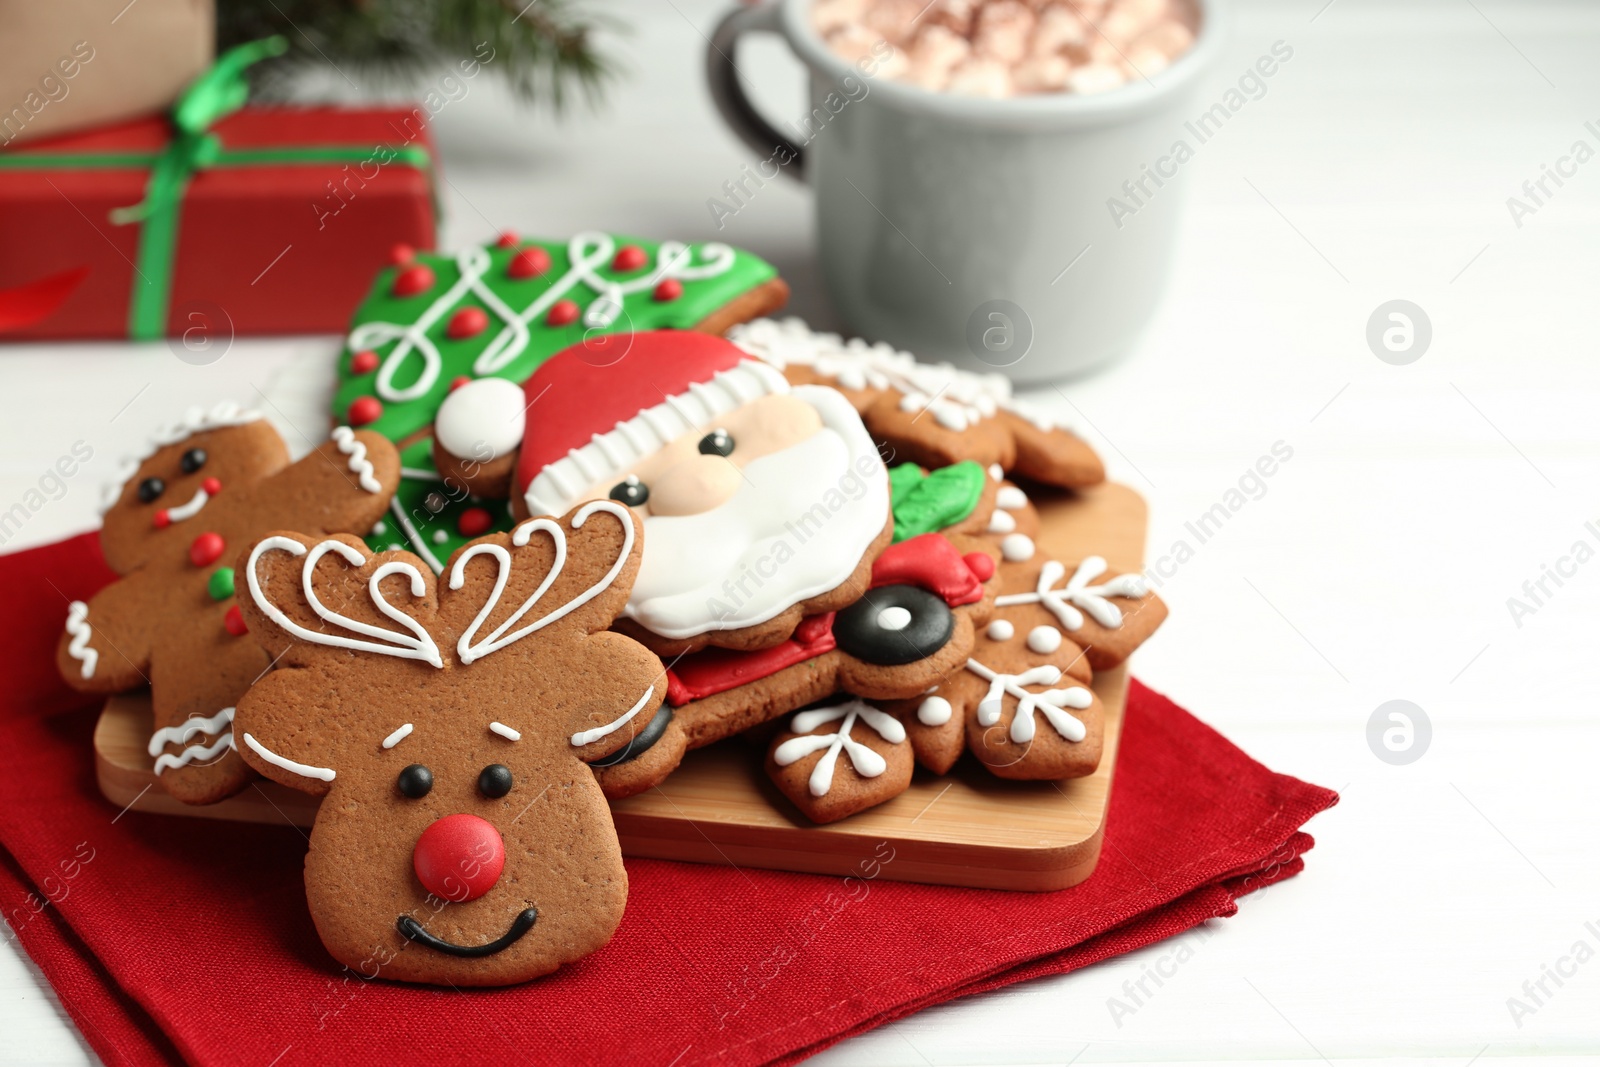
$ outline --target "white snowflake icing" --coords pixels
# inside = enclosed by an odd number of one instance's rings
[[[1040,712],[1061,737],[1072,742],[1082,742],[1088,733],[1082,722],[1064,708],[1085,709],[1092,704],[1092,694],[1081,685],[1035,693],[1027,691],[1026,686],[1048,686],[1060,681],[1063,675],[1059,668],[1046,664],[1033,667],[1019,674],[996,672],[975,659],[968,659],[967,669],[990,683],[987,693],[977,707],[977,721],[980,726],[993,726],[999,721],[1005,696],[1009,695],[1018,702],[1009,730],[1009,737],[1015,743],[1028,743],[1035,735],[1034,712]]]
[[[1137,598],[1147,595],[1148,587],[1143,575],[1133,573],[1121,575],[1099,585],[1088,584],[1106,572],[1109,566],[1103,557],[1091,556],[1084,559],[1063,587],[1055,588],[1067,572],[1060,561],[1048,560],[1041,569],[1036,589],[1032,592],[997,596],[996,605],[1003,606],[1039,603],[1052,613],[1068,631],[1077,631],[1085,624],[1085,613],[1102,626],[1111,629],[1119,628],[1124,620],[1121,610],[1106,598],[1113,596]]]
[[[819,750],[826,750],[809,777],[808,789],[812,796],[823,797],[830,791],[836,763],[841,750],[845,753],[856,773],[865,778],[874,778],[885,772],[888,764],[879,753],[850,737],[851,730],[859,720],[892,745],[906,740],[906,730],[897,718],[858,699],[846,703],[804,711],[795,715],[790,724],[790,731],[800,735],[781,743],[772,755],[778,766],[788,766]],[[840,723],[835,732],[819,734],[809,732],[824,724],[836,721]]]

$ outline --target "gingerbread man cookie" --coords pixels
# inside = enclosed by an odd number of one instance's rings
[[[304,877],[311,916],[329,953],[360,973],[404,981],[481,986],[525,982],[604,946],[621,919],[628,881],[605,800],[586,764],[626,748],[655,720],[664,697],[661,663],[648,649],[607,628],[624,603],[640,564],[640,532],[629,509],[613,501],[595,501],[555,518],[538,518],[463,546],[437,580],[419,557],[403,552],[372,553],[357,539],[276,532],[246,547],[238,557],[244,614],[252,633],[278,666],[239,701],[235,724],[244,757],[260,774],[324,799],[312,830]]]
[[[799,318],[781,320],[760,319],[730,329],[728,339],[783,372],[791,382],[828,385],[840,390],[857,407],[873,436],[893,449],[898,458],[937,468],[967,459],[994,465],[1042,483],[1067,488],[1089,487],[1105,480],[1104,466],[1090,446],[1044,413],[1012,395],[1010,381],[1000,374],[979,375],[950,366],[919,363],[912,355],[883,344],[870,345],[858,338],[846,342],[836,335],[812,332]]]
[[[227,559],[236,549],[278,525],[295,524],[309,531],[365,533],[384,512],[400,476],[398,454],[380,435],[341,428],[310,455],[291,465],[283,439],[259,414],[224,403],[208,411],[192,410],[183,421],[158,433],[148,454],[129,463],[127,475],[110,496],[100,539],[107,562],[122,577],[86,603],[73,602],[58,650],[58,667],[69,684],[84,692],[111,694],[151,685],[155,732],[148,743],[157,776],[170,795],[189,803],[213,803],[241,789],[250,773],[234,751],[232,720],[238,700],[270,663],[257,644],[247,639],[235,600],[234,572]]]

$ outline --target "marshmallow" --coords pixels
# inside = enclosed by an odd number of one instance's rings
[[[947,91],[955,94],[979,97],[1000,98],[1012,95],[1011,77],[1007,67],[996,60],[973,56],[953,71],[946,87]]]
[[[1124,84],[1125,80],[1124,74],[1118,67],[1100,63],[1091,63],[1072,70],[1067,79],[1068,88],[1073,92],[1084,95],[1090,95],[1108,91]]]
[[[1056,92],[1066,87],[1071,65],[1066,59],[1058,55],[1029,58],[1016,66],[1013,76],[1013,80],[1016,90],[1020,93]]]
[[[992,0],[979,11],[976,32],[973,39],[974,50],[980,55],[1010,65],[1017,63],[1027,54],[1030,37],[1036,20],[1032,11],[1019,0]]]

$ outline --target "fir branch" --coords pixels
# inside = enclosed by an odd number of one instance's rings
[[[493,55],[484,68],[504,79],[521,100],[564,108],[576,88],[590,104],[599,101],[606,83],[617,73],[614,63],[596,49],[594,41],[602,32],[621,29],[614,20],[587,10],[580,0],[218,0],[218,50],[281,32],[291,44],[287,57],[254,69],[255,86],[270,96],[282,90],[305,66],[332,66],[346,75],[363,77],[386,87],[412,87],[442,66]]]

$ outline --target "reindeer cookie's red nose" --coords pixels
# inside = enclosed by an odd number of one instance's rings
[[[505,854],[503,839],[491,823],[475,815],[460,812],[438,819],[423,832],[414,848],[413,865],[418,878],[429,892],[442,899],[458,903],[473,900],[487,892],[496,884],[504,868]]]

